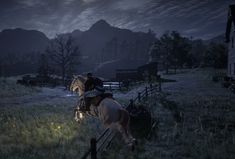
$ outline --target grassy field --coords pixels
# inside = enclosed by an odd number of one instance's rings
[[[99,158],[110,159],[173,159],[233,159],[235,155],[235,96],[225,89],[218,83],[214,83],[210,80],[213,73],[207,71],[197,70],[196,72],[192,71],[185,72],[175,75],[164,76],[164,78],[177,80],[175,82],[163,83],[163,93],[153,97],[143,104],[149,107],[153,115],[158,121],[158,126],[154,131],[151,138],[147,139],[145,137],[139,138],[139,143],[135,151],[131,152],[123,143],[119,134],[115,139],[110,146],[108,150],[99,154]],[[45,158],[49,159],[60,158],[78,159],[88,149],[90,137],[97,136],[104,129],[97,119],[91,118],[86,118],[80,125],[73,120],[73,108],[78,97],[66,97],[62,90],[56,90],[37,88],[27,88],[14,84],[13,80],[1,79],[1,85],[1,90],[6,90],[1,92],[0,110],[0,158],[7,159],[40,159]],[[139,90],[143,90],[143,86],[125,93],[115,92],[117,99],[123,103],[127,103],[129,99],[135,96]],[[6,87],[3,83],[8,83]]]
[[[234,159],[235,157],[235,96],[225,88],[221,87],[221,83],[214,83],[210,80],[215,71],[209,70],[191,70],[186,72],[174,75],[165,75],[164,77],[168,79],[175,79],[177,82],[163,84],[163,89],[164,93],[154,98],[145,105],[152,107],[152,112],[159,121],[158,127],[155,131],[153,137],[150,139],[141,139],[136,151],[131,153],[121,146],[117,146],[119,142],[117,140],[113,146],[109,151],[103,153],[102,158],[125,159],[123,158],[134,159],[185,159]]]
[[[31,87],[27,87],[20,85],[16,84],[17,78],[0,78],[0,87],[1,89],[0,94],[0,98],[10,97],[14,97],[28,95],[35,93],[41,92],[39,88]]]
[[[49,159],[60,158],[79,158],[87,150],[90,137],[95,136],[102,130],[102,127],[98,120],[91,118],[87,118],[79,124],[73,120],[73,108],[76,103],[77,97],[73,97],[47,96],[52,92],[42,92],[49,90],[40,88],[30,88],[15,84],[13,79],[1,79],[1,86],[0,117],[0,158],[5,159],[40,159],[45,158]]]

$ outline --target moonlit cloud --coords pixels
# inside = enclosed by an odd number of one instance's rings
[[[114,26],[122,28],[131,29],[135,31],[146,31],[150,29],[154,30],[158,35],[160,35],[167,30],[176,30],[186,36],[190,36],[204,38],[210,38],[217,35],[222,34],[225,30],[228,5],[232,3],[234,0],[171,0],[0,0],[0,30],[19,27],[27,29],[36,29],[44,32],[47,36],[52,37],[59,33],[71,32],[76,29],[85,30],[89,29],[90,26],[100,19],[104,19]]]
[[[149,1],[150,3],[150,0],[142,0],[138,1],[134,0],[119,0],[121,1],[117,1],[113,3],[114,8],[126,11],[135,9],[139,9],[146,5]]]
[[[82,0],[83,2],[88,3],[95,2],[97,0]]]

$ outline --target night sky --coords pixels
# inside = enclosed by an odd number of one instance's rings
[[[206,39],[225,33],[228,5],[235,2],[234,0],[0,0],[0,30],[8,28],[16,28],[35,29],[44,32],[49,37],[55,36],[55,34],[60,33],[70,32],[76,29],[87,30],[94,23],[100,19],[103,19],[112,25],[117,27],[130,29],[136,31],[142,31],[146,32],[150,28],[155,31],[157,35],[161,35],[165,30],[179,30],[183,35]]]

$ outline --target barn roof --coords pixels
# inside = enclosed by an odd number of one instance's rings
[[[235,5],[230,5],[229,8],[228,17],[226,31],[226,42],[229,42],[230,40],[230,35],[232,24],[233,23],[235,27]]]

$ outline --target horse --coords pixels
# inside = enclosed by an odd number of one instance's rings
[[[78,76],[74,76],[70,86],[70,90],[74,92],[78,92],[79,94],[79,98],[78,103],[74,112],[75,117],[74,115],[76,121],[81,121],[84,117],[84,115],[88,115],[91,116],[96,117],[101,120],[105,127],[118,130],[121,134],[126,144],[134,149],[134,145],[137,143],[136,139],[132,136],[129,130],[129,125],[130,117],[128,111],[119,104],[116,100],[109,96],[103,98],[99,95],[93,98],[92,98],[91,102],[90,111],[82,111],[82,109],[81,109],[84,104],[84,98],[86,77],[79,75]]]

